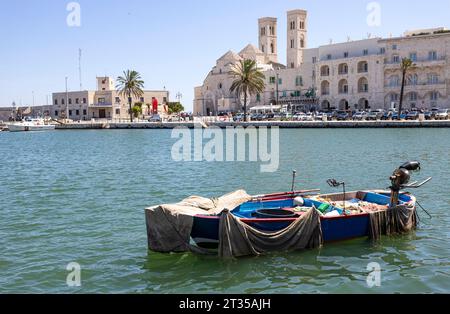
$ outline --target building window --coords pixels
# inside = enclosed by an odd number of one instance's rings
[[[363,55],[366,56],[370,53],[369,52],[368,49],[364,49],[363,51]]]
[[[68,100],[69,105],[70,104],[72,104],[72,99],[70,97]]]
[[[266,35],[266,30],[264,26],[262,29],[261,27],[261,34],[262,36]]]
[[[293,48],[295,48],[295,40],[293,39],[291,39],[290,43],[290,47]]]
[[[389,80],[389,86],[392,87],[398,87],[400,84],[400,80],[399,76],[395,75],[396,76],[391,76]]]
[[[117,114],[115,115],[120,115],[120,109],[116,109],[115,113]]]
[[[380,54],[382,54],[382,55],[386,53],[386,49],[383,47],[381,48],[380,49]]]
[[[65,104],[65,100],[63,99],[62,98],[61,104],[64,105]]]
[[[145,102],[144,97],[141,97],[140,100],[141,103],[144,103]]]
[[[80,112],[79,110],[76,110],[76,116],[79,116]]]
[[[55,106],[56,105],[58,105],[58,100],[56,98],[54,101]]]
[[[275,52],[275,48],[273,42],[271,45],[271,53],[274,54]]]
[[[305,22],[304,21],[300,21],[300,29],[303,29],[301,30],[305,29]]]
[[[262,52],[265,52],[265,47],[263,44],[261,47]]]
[[[86,98],[83,98],[83,104],[86,104],[87,102]]]
[[[223,86],[221,82],[220,84],[219,82],[218,89],[222,89]]]
[[[429,54],[429,60],[432,61],[436,61],[438,58],[437,52],[435,51],[430,51]]]
[[[79,98],[76,98],[75,101],[76,104],[79,104]]]
[[[85,109],[83,109],[83,115],[86,116],[87,114],[87,110]]]
[[[392,60],[394,64],[395,63],[400,63],[400,56],[398,55],[394,55]]]
[[[59,113],[56,109],[55,114],[55,116],[58,116],[58,112]]]
[[[406,84],[412,86],[414,86],[418,84],[418,75],[416,74],[412,75],[410,75],[407,77]]]
[[[275,84],[276,80],[277,79],[273,76],[272,75],[269,79],[269,83],[271,84]]]
[[[290,64],[291,68],[295,68],[295,66],[294,62],[291,62],[291,66]]]
[[[339,75],[344,75],[348,74],[348,65],[345,63],[338,65],[338,71]]]
[[[167,97],[163,97],[163,103],[166,103],[167,101]]]
[[[329,66],[325,65],[326,66],[322,66],[321,69],[321,76],[329,76],[330,74],[330,70]]]
[[[358,63],[358,73],[367,73],[368,71],[368,63],[366,61],[362,61]]]
[[[317,57],[313,57],[312,59],[312,63],[316,63],[317,61]]]
[[[302,76],[297,76],[296,79],[295,83],[297,87],[298,86],[303,86],[303,80]]]
[[[327,60],[331,60],[332,59],[332,55],[330,54],[327,55]]]
[[[98,103],[100,104],[104,104],[106,102],[105,98],[98,98]]]
[[[72,116],[72,110],[69,110],[69,116]]]
[[[290,29],[293,30],[297,29],[296,28],[296,27],[295,23],[296,25],[295,21],[291,21],[290,25]]]
[[[429,74],[428,77],[428,82],[430,85],[434,85],[439,84],[439,76],[436,74]]]
[[[439,93],[437,92],[431,92],[430,97],[431,101],[437,101],[439,98]]]
[[[393,44],[395,45],[392,45],[392,50],[397,50],[398,48],[397,44]]]
[[[344,58],[348,58],[349,57],[349,53],[348,52],[344,52]]]
[[[279,78],[278,80],[278,84],[281,85],[282,85],[282,81],[283,83],[282,78]]]
[[[417,60],[417,53],[413,52],[415,53],[410,53],[409,59],[410,59],[414,62],[418,61]]]
[[[418,97],[416,92],[412,92],[411,94],[410,92],[410,101],[417,101],[417,99]]]
[[[398,101],[399,95],[397,94],[391,94],[391,101],[393,102]]]
[[[261,95],[258,93],[256,96],[256,101],[259,102],[261,101]]]

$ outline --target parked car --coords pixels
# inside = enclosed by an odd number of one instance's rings
[[[324,116],[326,115],[325,113],[321,112],[317,113],[315,116],[315,120],[318,121],[322,121]]]
[[[418,111],[412,111],[407,114],[405,119],[408,120],[418,120],[420,112]]]
[[[346,111],[338,111],[336,115],[336,119],[339,121],[345,121],[349,119],[350,118],[350,114]]]
[[[439,110],[436,114],[435,119],[438,120],[448,120],[449,116],[449,110],[447,109],[443,109]]]
[[[427,120],[431,120],[436,118],[436,116],[440,109],[438,108],[433,108],[429,111],[425,112],[425,119]]]
[[[380,120],[384,113],[383,110],[373,110],[369,112],[366,118],[366,120],[371,121],[369,120],[375,121]]]
[[[403,111],[400,115],[400,120],[402,120],[406,119],[406,117],[408,113],[407,111]],[[398,112],[394,112],[396,113],[393,113],[392,120],[399,120],[399,116]]]
[[[364,121],[367,117],[367,113],[364,111],[359,111],[361,112],[356,112],[352,117],[353,120],[358,121]]]
[[[392,110],[388,110],[383,112],[383,117],[382,115],[381,120],[391,120],[393,117],[394,113],[396,113],[396,111],[395,111],[391,109]]]
[[[314,121],[315,118],[314,117],[313,113],[307,113],[304,117],[303,121]]]
[[[152,122],[162,122],[162,119],[160,115],[158,114],[154,115],[147,121]]]
[[[293,116],[293,120],[298,121],[303,121],[306,115],[303,113],[297,113]]]
[[[244,119],[244,115],[242,114],[238,114],[234,116],[233,119],[235,122],[242,122]]]

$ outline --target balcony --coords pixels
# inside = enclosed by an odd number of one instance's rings
[[[93,103],[95,104],[90,104],[89,107],[94,108],[112,108],[113,106],[113,104],[111,103]],[[115,106],[120,106],[120,104],[116,104]]]
[[[447,60],[446,56],[439,56],[435,59],[425,58],[418,58],[417,60],[413,61],[415,65],[419,67],[430,66],[442,66],[446,64],[446,60]],[[389,61],[385,62],[385,68],[388,69],[395,69],[400,68],[401,64],[401,61],[397,62],[395,62],[391,60],[392,61]]]
[[[405,85],[405,90],[408,91],[420,90],[441,89],[445,89],[446,87],[446,81],[444,80],[440,80],[438,81],[433,83],[429,82],[414,84],[416,85]],[[398,92],[401,88],[401,84],[397,85],[386,84],[384,89],[393,90],[398,90]]]

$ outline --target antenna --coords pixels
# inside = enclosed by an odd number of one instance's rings
[[[79,52],[79,75],[80,87],[80,91],[82,91],[83,90],[82,85],[82,70],[81,66],[82,54],[82,50],[80,47]]]

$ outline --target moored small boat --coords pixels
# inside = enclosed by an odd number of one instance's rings
[[[181,252],[188,251],[206,253],[205,249],[217,249],[220,257],[235,257],[260,254],[280,250],[288,251],[314,248],[326,243],[362,237],[368,237],[376,241],[382,235],[401,234],[415,229],[417,225],[416,198],[410,194],[401,191],[406,188],[418,188],[431,180],[431,177],[421,183],[415,182],[409,183],[411,172],[420,170],[420,162],[408,162],[397,169],[390,178],[392,184],[390,191],[374,190],[346,192],[344,182],[339,183],[335,180],[326,181],[333,187],[344,186],[343,193],[325,194],[318,194],[318,190],[308,190],[252,196],[241,190],[216,199],[210,199],[194,196],[186,199],[179,203],[155,206],[146,210],[147,233],[149,249],[158,252]],[[292,187],[295,187],[295,172]]]
[[[28,119],[20,122],[12,123],[8,125],[8,130],[11,132],[18,132],[39,131],[48,131],[55,130],[55,125],[52,125],[47,122],[43,119],[37,118],[33,118],[35,119]]]

